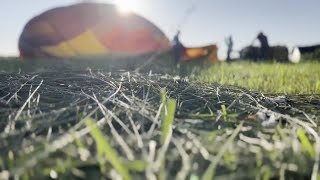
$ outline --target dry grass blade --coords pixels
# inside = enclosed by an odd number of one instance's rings
[[[18,95],[16,94],[26,85],[28,85],[26,84],[32,81],[32,80],[38,76],[39,75],[36,75],[32,77],[24,83],[22,84],[21,85],[19,89],[14,93],[13,94],[6,102],[7,105],[11,100],[13,98]]]
[[[178,180],[182,180],[186,179],[188,175],[191,168],[191,160],[189,156],[184,149],[181,142],[178,141],[180,140],[173,139],[172,142],[174,143],[178,150],[182,159],[182,162],[183,166],[182,166],[180,171],[177,173],[176,178]]]
[[[37,91],[41,86],[43,82],[43,79],[40,83],[28,98],[19,110],[14,118],[14,122],[15,121],[18,119],[26,105],[30,102],[31,99]]]

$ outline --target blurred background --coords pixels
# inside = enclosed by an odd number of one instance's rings
[[[320,11],[318,10],[320,2],[316,0],[300,1],[284,0],[280,1],[276,0],[271,0],[265,1],[259,0],[255,1],[249,0],[218,0],[214,1],[208,0],[99,0],[98,2],[114,3],[125,13],[132,11],[146,18],[155,24],[171,39],[179,29],[181,33],[180,39],[183,44],[189,47],[198,46],[202,46],[210,44],[217,44],[219,48],[219,59],[226,59],[226,51],[225,38],[232,35],[234,43],[232,57],[238,57],[237,51],[246,46],[251,44],[259,32],[262,31],[267,35],[270,45],[286,45],[290,49],[295,46],[303,46],[319,44],[320,31],[319,31],[320,25],[317,18],[320,17]],[[76,0],[30,0],[26,1],[16,0],[8,0],[1,3],[2,10],[0,12],[1,31],[0,36],[1,41],[0,46],[0,56],[18,56],[18,50],[17,46],[19,37],[24,26],[32,17],[54,7],[72,4],[84,1]]]

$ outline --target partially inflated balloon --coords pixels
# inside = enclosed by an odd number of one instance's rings
[[[19,40],[19,49],[22,57],[59,57],[94,56],[106,55],[112,53],[147,53],[160,51],[171,47],[169,40],[159,28],[144,18],[133,13],[124,15],[120,13],[114,5],[97,3],[82,3],[65,7],[61,7],[49,10],[35,17],[28,22],[24,28]]]

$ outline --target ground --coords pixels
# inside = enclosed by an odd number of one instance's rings
[[[297,64],[260,63],[256,64],[245,62],[227,64],[223,63],[207,67],[191,65],[182,65],[179,70],[174,66],[155,68],[148,64],[143,67],[130,64],[130,72],[107,64],[103,61],[87,60],[56,61],[38,60],[31,61],[9,60],[2,60],[0,82],[0,179],[12,177],[27,179],[114,179],[121,177],[125,179],[282,179],[319,179],[319,167],[320,143],[318,126],[320,114],[320,83],[319,62],[304,62]]]

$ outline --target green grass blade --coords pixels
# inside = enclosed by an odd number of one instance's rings
[[[167,137],[171,127],[172,123],[173,122],[176,108],[176,100],[174,99],[169,99],[167,103],[167,107],[168,111],[163,120],[162,125],[162,133],[161,142],[163,145]]]
[[[309,140],[305,134],[305,132],[300,128],[298,128],[297,131],[298,136],[301,142],[302,147],[303,151],[310,155],[313,159],[316,155],[315,150],[312,144]]]
[[[8,154],[8,166],[9,170],[14,168],[14,155],[12,151],[9,151]]]
[[[262,179],[265,180],[269,180],[271,175],[271,172],[269,171],[271,171],[269,167],[267,166],[266,165],[265,171],[264,171]]]
[[[28,174],[24,174],[22,177],[23,180],[29,180],[30,179]]]
[[[166,89],[164,88],[163,87],[160,91],[160,99],[161,103],[160,101],[162,108],[161,106],[160,116],[163,120],[166,115],[165,107],[166,105],[166,100],[167,102],[166,97]]]
[[[76,136],[74,132],[71,133],[71,134],[74,139],[76,144],[78,148],[81,148],[86,149],[85,145],[82,143],[81,139],[80,139]]]
[[[169,99],[167,102],[167,111],[166,115],[164,112],[164,115],[162,123],[162,132],[161,141],[162,145],[164,145],[171,130],[173,121],[174,119],[176,107],[176,100],[174,99]],[[163,158],[159,172],[158,179],[162,180],[166,179],[165,161],[165,158]]]
[[[225,121],[228,121],[227,114],[228,116],[227,112],[227,109],[225,105],[223,104],[222,103],[221,108],[222,114],[224,118]]]
[[[165,88],[161,88],[160,92],[161,104],[165,104],[166,102],[166,89]]]
[[[148,164],[149,163],[143,160],[136,160],[134,161],[125,161],[124,163],[127,168],[132,171],[141,172],[142,172],[147,168]]]
[[[225,104],[221,105],[222,113],[224,116],[227,116],[227,110],[225,105],[223,105]]]
[[[103,153],[107,156],[110,161],[111,164],[125,180],[128,180],[132,179],[127,168],[126,167],[122,165],[116,152],[111,146],[107,140],[104,136],[100,129],[98,129],[95,125],[92,120],[88,119],[86,120],[86,124],[90,129],[90,131],[92,136],[96,142],[98,151],[100,151],[97,153]]]
[[[194,114],[190,114],[191,117],[198,118],[215,118],[216,116],[217,115],[213,113],[210,107],[208,107],[209,113],[205,113],[201,114],[198,113]]]

